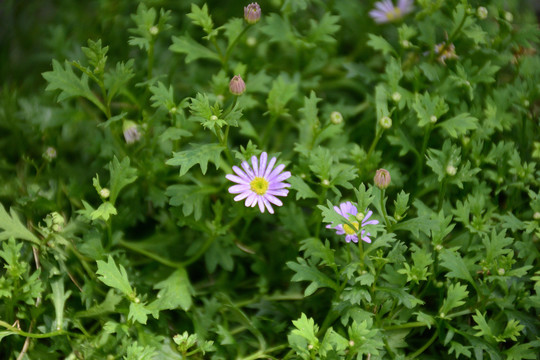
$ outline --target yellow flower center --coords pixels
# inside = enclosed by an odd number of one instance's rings
[[[255,177],[250,183],[251,190],[254,192],[259,195],[264,195],[267,191],[269,186],[269,182],[264,178],[260,177]]]
[[[359,229],[359,223],[355,221],[354,222],[350,222],[354,225],[354,229],[352,228],[347,224],[343,225],[343,228],[345,232],[347,235],[351,235],[356,234],[356,233]]]
[[[394,7],[393,11],[388,12],[386,15],[387,19],[390,21],[392,21],[398,19],[402,17],[401,10],[399,7]]]

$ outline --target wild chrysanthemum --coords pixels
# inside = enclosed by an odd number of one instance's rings
[[[385,23],[392,22],[398,20],[402,18],[413,10],[413,0],[398,0],[398,5],[394,7],[392,0],[383,0],[375,3],[375,9],[371,10],[369,13],[376,23]]]
[[[336,230],[336,234],[341,235],[345,235],[346,242],[351,242],[358,243],[358,238],[357,231],[366,226],[367,225],[374,225],[380,222],[377,220],[369,220],[369,219],[373,213],[370,209],[366,214],[358,212],[356,205],[351,202],[344,202],[338,207],[334,205],[334,210],[340,215],[344,217],[351,222],[354,228],[347,224],[340,224],[336,226],[331,225],[327,225],[326,228],[331,228]],[[360,238],[367,243],[371,243],[371,239],[368,237],[372,235],[364,229],[361,230]]]
[[[262,214],[266,208],[272,215],[274,211],[271,204],[282,206],[284,203],[275,196],[288,196],[288,190],[284,188],[290,187],[290,184],[282,182],[291,176],[290,171],[282,172],[285,166],[281,164],[274,168],[276,161],[276,157],[273,157],[267,165],[267,153],[263,152],[260,156],[260,160],[255,156],[251,157],[252,168],[246,160],[241,165],[243,170],[236,166],[232,168],[236,175],[232,174],[225,175],[227,179],[238,184],[229,187],[228,191],[233,194],[238,194],[233,200],[240,201],[246,198],[245,207],[254,207],[257,203]]]

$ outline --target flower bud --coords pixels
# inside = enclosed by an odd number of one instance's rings
[[[505,12],[504,17],[508,22],[512,22],[513,20],[513,14],[510,12]]]
[[[229,88],[231,93],[234,95],[240,95],[245,92],[246,87],[245,83],[241,77],[240,75],[235,75],[231,80],[229,84]]]
[[[101,197],[106,199],[107,198],[110,196],[110,190],[107,188],[102,188],[99,192],[99,193]]]
[[[159,28],[156,26],[152,26],[151,28],[150,26],[149,32],[151,35],[156,36],[159,32]]]
[[[258,3],[252,3],[245,7],[244,8],[244,18],[248,24],[253,24],[257,23],[260,19],[261,15],[261,9]]]
[[[437,118],[435,115],[433,115],[430,117],[430,121],[433,123],[436,123],[438,119]]]
[[[477,16],[481,19],[486,19],[488,15],[488,11],[485,7],[481,6],[477,8]]]
[[[533,219],[538,220],[540,220],[540,212],[535,212],[533,215]]]
[[[407,48],[411,47],[411,43],[407,40],[402,40],[401,44],[403,48]]]
[[[391,177],[389,172],[385,169],[378,169],[374,177],[374,182],[377,187],[382,190],[386,189],[389,185],[391,181]]]
[[[352,340],[349,341],[349,346],[352,347],[355,345],[355,342]]]
[[[331,113],[330,118],[331,122],[336,125],[337,125],[343,122],[343,117],[341,113],[337,111],[335,111]]]
[[[501,276],[503,276],[505,273],[505,269],[503,268],[499,268],[498,270],[498,274]]]
[[[257,38],[253,36],[248,36],[246,40],[246,44],[251,47],[254,47],[257,43]]]
[[[392,95],[392,100],[397,103],[398,102],[400,101],[402,97],[400,93],[398,92],[394,92]]]
[[[323,185],[326,186],[330,186],[330,183],[328,179],[323,179],[322,182]]]
[[[446,167],[446,172],[449,176],[453,176],[456,175],[457,171],[456,167],[455,167],[451,164]]]
[[[44,153],[43,154],[43,159],[44,157],[47,161],[51,161],[57,157],[57,153],[56,149],[52,147],[48,147]]]
[[[217,119],[219,118],[215,115],[212,115],[210,118],[210,120],[215,121],[219,120]]]
[[[127,144],[131,144],[136,142],[140,140],[141,134],[139,130],[138,125],[134,122],[129,120],[125,120],[123,124],[123,135],[125,140]]]
[[[385,129],[390,129],[392,126],[392,120],[390,117],[386,116],[383,116],[379,121],[380,126]]]

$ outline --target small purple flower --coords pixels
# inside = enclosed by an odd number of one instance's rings
[[[123,122],[123,135],[125,140],[127,144],[132,144],[140,140],[141,136],[138,126],[135,122],[128,120]]]
[[[231,167],[236,174],[227,174],[226,178],[231,181],[238,184],[229,187],[228,191],[233,194],[239,194],[233,200],[240,201],[246,198],[245,207],[254,207],[257,203],[262,214],[266,208],[270,214],[274,213],[271,203],[280,207],[284,204],[275,196],[288,196],[288,190],[284,189],[292,185],[282,182],[291,176],[290,171],[282,172],[285,166],[281,164],[274,168],[276,161],[276,157],[273,157],[267,165],[267,153],[263,151],[259,161],[255,155],[251,157],[252,168],[246,160],[241,165],[243,170],[236,166]]]
[[[244,18],[248,24],[254,24],[259,21],[259,20],[261,16],[261,9],[258,3],[252,3],[245,7],[244,8]]]
[[[354,230],[349,224],[340,224],[336,226],[328,225],[325,227],[328,228],[335,229],[337,235],[346,235],[345,238],[346,242],[351,242],[358,243],[358,238],[357,231],[368,225],[374,225],[380,222],[377,220],[369,220],[369,219],[373,213],[370,209],[365,215],[357,210],[356,205],[349,201],[349,202],[340,203],[340,207],[334,206],[334,210],[340,215],[346,218],[354,225]],[[360,238],[367,243],[371,243],[371,239],[368,237],[372,235],[363,228],[361,231]]]
[[[383,0],[375,3],[375,9],[371,10],[369,13],[376,23],[380,24],[385,23],[396,21],[402,18],[413,10],[413,4],[414,0],[398,0],[398,5],[394,7],[392,0]]]
[[[439,43],[441,44],[436,44],[434,50],[437,55],[438,55],[437,60],[444,65],[446,65],[446,60],[451,59],[457,59],[458,57],[455,50],[455,45],[452,43]]]

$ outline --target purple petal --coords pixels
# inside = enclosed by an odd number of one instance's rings
[[[234,166],[232,168],[235,173],[241,178],[247,182],[250,182],[250,180],[246,173],[239,168],[240,167]]]
[[[240,177],[232,174],[227,174],[226,177],[229,180],[236,183],[245,185],[249,185],[249,181],[246,181]]]
[[[259,175],[261,178],[264,174],[266,170],[267,157],[267,153],[265,152],[263,152],[260,157],[259,174]]]
[[[371,216],[373,213],[373,211],[369,210],[365,216],[363,220],[368,220]]]
[[[272,179],[272,182],[279,182],[283,181],[287,179],[291,176],[291,173],[288,171],[286,171],[277,176],[276,178]]]
[[[234,201],[240,201],[248,197],[252,192],[250,191],[246,191],[241,193],[235,197],[234,196]]]
[[[229,187],[228,191],[232,194],[237,194],[243,192],[244,192],[250,189],[250,186],[248,185],[242,184],[240,185],[236,185]]]
[[[379,224],[379,221],[374,219],[375,220],[371,220],[367,222],[362,222],[362,226],[370,225],[374,225]]]
[[[268,164],[266,168],[266,170],[263,176],[264,178],[268,179],[269,176],[277,160],[276,157],[273,157]]]
[[[256,156],[252,156],[251,161],[253,168],[254,175],[257,177],[259,176],[259,172],[258,159],[257,160]]]
[[[267,199],[263,198],[264,203],[270,214],[274,214],[274,212],[273,208],[270,203]]]
[[[252,192],[248,195],[248,196],[245,202],[245,206],[247,207],[251,207],[256,201],[257,196],[256,193]]]
[[[273,183],[269,184],[268,190],[276,190],[286,188],[292,186],[288,183],[276,182],[278,183]]]
[[[280,164],[272,171],[268,177],[265,178],[270,182],[273,182],[275,177],[281,173],[281,172],[285,167],[285,165],[284,164]]]
[[[280,200],[276,197],[268,193],[267,192],[264,196],[265,199],[274,204],[278,206],[282,206],[283,204],[281,200]]]
[[[274,190],[268,190],[267,193],[268,194],[276,196],[287,196],[289,191],[284,189],[279,189]]]
[[[242,168],[243,168],[251,182],[255,176],[247,161],[245,161],[241,163]]]
[[[257,198],[257,202],[260,210],[262,214],[263,213],[264,213],[265,208],[263,199],[265,199],[261,196],[258,196]]]
[[[342,213],[340,208],[336,206],[334,206],[334,210],[337,211],[335,212],[342,216],[344,216],[343,213]]]

